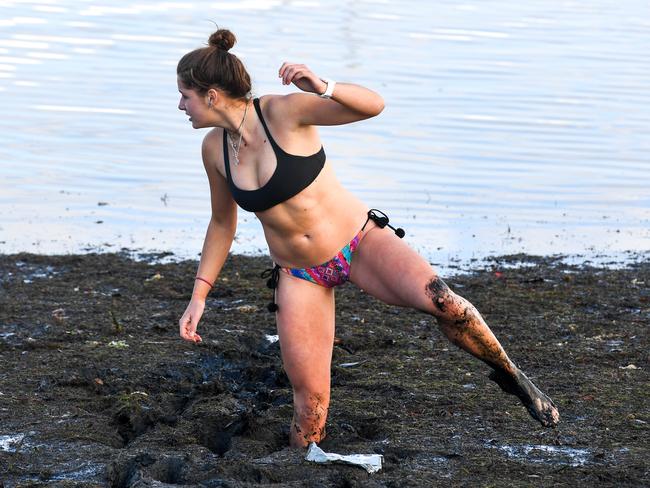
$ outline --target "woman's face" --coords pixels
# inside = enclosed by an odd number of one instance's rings
[[[208,126],[207,118],[210,112],[207,102],[207,97],[199,94],[197,91],[187,88],[180,79],[177,79],[178,89],[181,95],[178,106],[179,110],[184,111],[188,116],[193,128],[199,128]]]

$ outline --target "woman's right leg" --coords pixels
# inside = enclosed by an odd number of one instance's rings
[[[474,306],[468,301],[451,290],[426,261],[390,230],[373,228],[364,237],[354,255],[351,268],[351,281],[370,294],[389,304],[416,308],[434,316],[445,335],[456,345],[489,365],[493,370],[490,376],[503,390],[519,397],[534,418],[546,426],[555,426],[559,420],[559,413],[553,402],[530,381],[509,358],[499,342]]]
[[[281,272],[276,294],[276,302],[279,308],[276,316],[283,366],[293,387],[294,413],[290,429],[290,444],[295,447],[305,447],[312,441],[318,443],[325,437],[325,430],[330,398],[331,361],[333,348],[335,315],[334,306],[334,290],[294,277]]]

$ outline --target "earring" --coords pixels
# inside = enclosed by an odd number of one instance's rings
[[[213,99],[209,98],[208,103],[208,107],[211,108],[212,106],[212,100]]]

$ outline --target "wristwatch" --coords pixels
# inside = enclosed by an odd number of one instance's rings
[[[332,96],[336,83],[334,80],[326,79],[321,79],[321,81],[325,82],[327,85],[326,91],[318,96],[322,97],[320,98],[330,99]]]

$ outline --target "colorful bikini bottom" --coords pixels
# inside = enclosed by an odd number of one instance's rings
[[[307,268],[279,268],[284,272],[295,277],[303,279],[328,288],[334,287],[342,284],[349,280],[351,262],[352,256],[358,245],[363,233],[362,229],[351,241],[338,252],[338,254],[328,261],[319,265]]]
[[[388,223],[389,219],[384,213],[376,209],[371,209],[368,213],[368,217],[358,234],[330,260],[319,265],[307,268],[295,268],[281,267],[277,264],[272,268],[265,270],[262,274],[262,278],[268,278],[267,286],[272,289],[276,289],[279,281],[279,271],[281,270],[290,275],[329,288],[343,284],[349,280],[352,256],[358,246],[368,222],[372,220],[381,228],[388,226],[401,238],[405,235],[404,230],[400,228],[396,229]],[[268,306],[269,311],[274,312],[279,309],[274,300]]]

